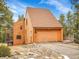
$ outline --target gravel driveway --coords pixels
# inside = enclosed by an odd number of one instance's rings
[[[68,56],[70,59],[79,59],[79,45],[75,44],[69,44],[57,43],[50,43],[46,44],[40,44],[41,46],[50,48],[55,51]]]
[[[71,44],[64,44],[64,43],[55,43],[53,42],[53,43],[38,43],[38,44],[37,43],[34,43],[34,44],[28,44],[28,45],[19,45],[19,46],[13,46],[11,48],[12,49],[12,52],[14,52],[15,51],[17,54],[24,54],[25,53],[26,54],[26,52],[25,52],[27,47],[32,47],[32,48],[35,48],[34,46],[43,47],[43,48],[48,48],[48,49],[51,49],[53,51],[57,52],[57,53],[60,53],[60,54],[67,55],[70,59],[79,59],[79,45],[76,44],[72,44],[72,43]],[[27,49],[27,50],[29,50]],[[45,52],[45,50],[44,51]],[[24,53],[23,52],[24,51]],[[33,45],[33,46],[32,45]],[[38,48],[39,49],[39,48]],[[51,51],[50,51],[51,52]],[[20,53],[19,53],[20,52]],[[14,54],[14,53],[13,53]],[[48,54],[48,53],[47,53]],[[16,55],[16,54],[15,55]]]

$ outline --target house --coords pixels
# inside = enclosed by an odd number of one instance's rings
[[[42,42],[48,42],[59,41],[63,41],[63,27],[62,26],[56,19],[49,10],[40,8],[27,8],[26,15],[24,20],[16,21],[18,22],[14,23],[13,30],[13,43],[14,45],[25,44],[32,43],[37,42],[35,43]]]

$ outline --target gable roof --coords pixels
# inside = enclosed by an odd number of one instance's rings
[[[62,26],[56,19],[49,10],[45,9],[37,8],[27,8],[27,11],[31,20],[33,28],[34,27],[45,27],[43,28],[47,27],[45,28],[50,27],[48,28],[55,27],[62,27]]]

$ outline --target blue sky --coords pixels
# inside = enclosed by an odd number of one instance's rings
[[[59,19],[59,15],[62,14],[67,14],[69,10],[70,11],[72,12],[71,5],[69,1],[70,0],[7,0],[7,4],[10,8],[10,9],[13,13],[13,20],[16,21],[17,21],[18,17],[18,15],[23,15],[21,14],[25,15],[27,8],[27,7],[40,8],[44,8],[49,9],[56,18]]]

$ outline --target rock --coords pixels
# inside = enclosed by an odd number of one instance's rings
[[[72,43],[74,41],[72,40],[65,40],[62,42],[66,44],[67,43]]]
[[[29,52],[27,54],[28,57],[35,57],[39,55],[37,53]]]
[[[0,43],[0,47],[1,45],[8,46],[6,43]]]
[[[15,56],[10,57],[13,59],[19,59],[18,56],[15,55]]]
[[[34,58],[27,58],[30,59],[36,59]]]
[[[47,56],[44,57],[45,59],[49,59],[49,57]]]

